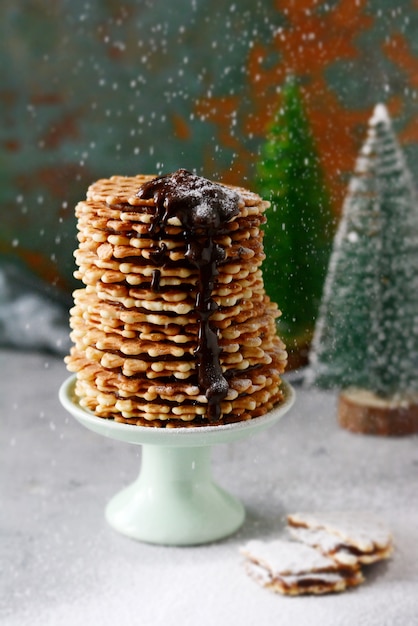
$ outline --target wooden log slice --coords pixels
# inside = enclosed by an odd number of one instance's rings
[[[352,432],[372,435],[395,436],[410,435],[418,432],[418,398],[382,398],[367,390],[351,388],[340,392],[338,407],[338,419],[341,426]]]

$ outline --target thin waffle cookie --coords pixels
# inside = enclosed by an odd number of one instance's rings
[[[279,539],[271,541],[252,540],[242,547],[240,551],[246,557],[245,568],[249,575],[262,586],[277,593],[293,596],[308,594],[323,594],[333,592],[340,592],[359,584],[364,580],[359,568],[350,567],[344,568],[340,566],[332,559],[323,555],[312,547],[294,542]]]
[[[88,188],[87,198],[76,206],[79,244],[75,256],[78,268],[74,275],[85,285],[74,292],[74,305],[70,312],[71,337],[74,344],[66,361],[69,370],[77,373],[76,392],[81,405],[101,417],[138,425],[171,427],[219,424],[251,419],[264,414],[283,399],[280,376],[285,367],[287,356],[284,345],[276,333],[276,318],[281,314],[265,293],[260,266],[264,258],[261,226],[265,221],[264,212],[269,203],[245,189],[217,184],[182,170],[166,176],[113,177],[98,181]]]
[[[296,539],[316,548],[342,565],[370,564],[390,557],[393,550],[393,543],[391,534],[385,523],[380,519],[369,513],[363,512],[333,512],[301,513],[288,514],[287,521],[290,534]]]

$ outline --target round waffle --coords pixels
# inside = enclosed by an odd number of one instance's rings
[[[241,188],[213,184],[181,170],[168,179],[169,183],[181,180],[179,187],[187,192],[187,182],[191,180],[191,193],[206,187],[219,203],[234,204],[233,209],[208,236],[199,220],[187,237],[183,207],[176,213],[165,215],[163,227],[156,228],[158,213],[164,205],[157,193],[150,197],[137,192],[160,179],[150,176],[114,177],[98,181],[89,188],[86,199],[76,206],[79,244],[75,256],[78,268],[74,275],[84,283],[84,288],[74,291],[74,306],[70,313],[71,335],[74,345],[66,360],[68,369],[77,373],[76,391],[82,405],[101,417],[142,425],[174,427],[216,424],[250,419],[266,412],[282,399],[280,375],[284,369],[287,357],[284,345],[276,334],[277,307],[265,294],[260,266],[264,258],[261,226],[265,220],[263,213],[268,204],[255,194]],[[206,294],[207,313],[202,313],[201,275],[210,266],[213,272]],[[212,342],[212,363],[208,366],[202,355],[202,334],[206,332]],[[202,381],[201,371],[204,366],[209,381],[218,394],[216,413],[209,410],[215,402]],[[199,197],[192,208],[207,221],[207,197]],[[208,261],[203,258],[209,251],[212,256]],[[217,386],[220,380],[223,387],[219,394]],[[195,255],[203,254],[198,265]]]

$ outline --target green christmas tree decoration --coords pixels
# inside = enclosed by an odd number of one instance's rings
[[[309,344],[312,336],[332,244],[333,222],[330,200],[326,188],[314,140],[304,108],[301,92],[295,79],[288,79],[283,87],[281,105],[268,128],[266,140],[261,147],[256,173],[255,187],[262,197],[270,201],[271,205],[266,214],[267,222],[265,227],[264,244],[266,259],[263,266],[264,287],[272,300],[278,303],[283,313],[280,323],[280,331],[286,342],[291,353]]]
[[[376,106],[369,123],[367,138],[360,152],[343,206],[342,217],[335,238],[310,355],[309,382],[321,387],[336,387],[351,390],[344,397],[345,424],[349,428],[366,432],[396,432],[395,422],[399,424],[398,407],[403,405],[403,432],[418,430],[418,411],[416,404],[418,389],[418,201],[412,178],[397,140],[386,108],[381,104]],[[361,406],[362,418],[354,406]]]

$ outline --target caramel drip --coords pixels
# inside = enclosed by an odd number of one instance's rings
[[[162,241],[166,224],[171,217],[177,217],[181,223],[186,244],[185,258],[198,268],[198,282],[195,306],[198,319],[198,342],[194,353],[196,357],[199,387],[206,395],[208,402],[207,416],[210,422],[218,422],[221,415],[220,404],[227,394],[229,386],[223,374],[219,358],[221,350],[216,330],[210,326],[210,317],[218,307],[212,296],[214,281],[218,273],[218,265],[226,256],[225,250],[214,241],[214,237],[222,226],[239,213],[239,196],[228,188],[192,174],[186,170],[181,169],[171,174],[158,177],[142,185],[137,195],[144,199],[155,198],[156,212],[150,228],[150,233],[156,243],[151,254],[151,261],[156,265],[162,267],[167,257],[165,245]],[[157,291],[159,287],[160,270],[155,270],[152,279],[152,288]]]

